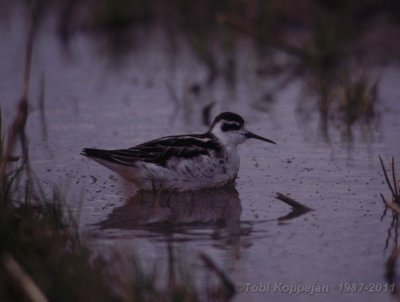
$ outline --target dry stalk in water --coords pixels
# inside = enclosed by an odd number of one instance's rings
[[[47,302],[48,300],[37,285],[33,280],[23,269],[15,260],[12,256],[8,255],[4,257],[3,264],[5,268],[11,276],[18,282],[21,288],[29,299],[30,301],[35,302]]]
[[[0,181],[4,178],[9,160],[12,156],[18,137],[20,140],[23,152],[24,161],[26,164],[27,171],[29,176],[30,172],[28,157],[28,151],[25,132],[25,128],[28,115],[28,96],[29,92],[32,58],[34,35],[36,19],[37,1],[32,2],[26,48],[25,55],[25,62],[23,82],[23,93],[18,105],[17,114],[10,128],[10,131],[2,162],[0,164]]]
[[[295,210],[312,211],[313,211],[313,209],[307,206],[306,206],[299,202],[281,193],[277,192],[277,196],[276,197],[277,199],[282,201],[290,206]]]
[[[391,163],[392,177],[393,185],[391,182],[387,172],[381,156],[379,156],[380,162],[384,175],[387,184],[392,194],[393,202],[394,202],[400,205],[400,197],[399,193],[398,182],[396,174],[394,162],[394,158],[392,156]]]

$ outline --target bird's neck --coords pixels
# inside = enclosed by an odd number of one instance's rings
[[[221,133],[217,133],[209,132],[208,134],[218,141],[224,148],[232,150],[236,150],[238,145],[231,137],[224,135],[218,135]]]

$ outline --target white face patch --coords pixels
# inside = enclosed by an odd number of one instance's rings
[[[246,139],[245,134],[246,132],[240,123],[233,121],[219,120],[213,127],[211,131],[211,133],[219,139],[223,144],[228,145],[237,145],[243,143]],[[226,127],[230,127],[229,126],[237,127],[239,129],[235,130],[234,129],[228,130]],[[225,126],[225,131],[224,130],[224,124]]]

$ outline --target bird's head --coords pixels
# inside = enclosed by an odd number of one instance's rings
[[[261,140],[270,143],[276,144],[275,142],[269,139],[260,136],[253,133],[249,131],[245,128],[245,123],[243,119],[240,115],[234,113],[228,112],[223,112],[216,117],[213,122],[211,126],[210,133],[219,139],[223,144],[236,146],[242,143],[246,140],[250,138]]]

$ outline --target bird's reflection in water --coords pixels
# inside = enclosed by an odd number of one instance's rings
[[[293,211],[282,217],[256,221],[245,221],[241,220],[242,205],[237,190],[232,186],[218,189],[214,189],[181,193],[172,192],[164,193],[139,192],[128,200],[124,205],[114,208],[110,215],[96,226],[101,230],[102,237],[111,235],[111,239],[125,238],[135,238],[139,237],[161,242],[159,253],[165,249],[165,253],[167,280],[172,283],[178,278],[180,250],[187,245],[181,245],[182,241],[195,242],[189,255],[193,256],[193,251],[196,259],[203,259],[202,265],[204,265],[204,258],[208,258],[206,267],[210,267],[210,263],[214,261],[208,255],[210,245],[224,251],[223,262],[221,267],[221,259],[216,259],[218,265],[212,271],[218,270],[217,275],[221,275],[223,271],[235,271],[237,267],[241,267],[242,256],[244,251],[256,240],[269,234],[264,224],[274,221],[280,223],[297,217],[303,214]],[[227,297],[231,297],[233,286],[231,282],[227,291]],[[204,244],[203,248],[198,248]],[[221,283],[226,284],[226,280]]]
[[[171,240],[171,235],[174,235],[172,239],[178,241],[208,239],[222,240],[224,244],[237,242],[241,236],[250,235],[252,226],[248,223],[241,222],[240,218],[242,209],[239,194],[233,186],[223,188],[179,193],[175,192],[156,193],[150,192],[139,192],[128,200],[123,206],[114,209],[106,219],[98,224],[101,229],[143,230],[151,231],[152,235],[146,233],[146,237],[155,237],[161,240]]]
[[[220,286],[219,295],[225,297],[224,301],[229,301],[234,292],[231,281],[222,280],[220,276],[226,270],[232,270],[240,260],[242,248],[248,248],[250,240],[248,236],[253,228],[249,223],[240,221],[242,209],[240,197],[234,186],[217,189],[187,192],[183,193],[169,192],[161,193],[139,192],[128,200],[124,205],[114,208],[110,215],[98,224],[102,234],[109,238],[107,234],[112,234],[112,239],[134,239],[140,237],[156,241],[162,244],[157,245],[157,266],[162,272],[165,266],[166,281],[172,286],[179,283],[182,277],[182,257],[190,248],[190,260],[183,260],[206,268],[195,272],[197,281],[205,277],[207,283]],[[220,259],[213,259],[208,255],[210,242],[215,247],[224,251],[224,262],[216,264]],[[190,246],[181,243],[183,241],[196,243]],[[214,266],[218,268],[209,269]]]

